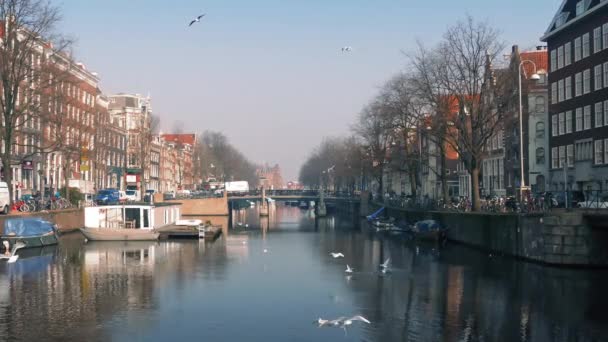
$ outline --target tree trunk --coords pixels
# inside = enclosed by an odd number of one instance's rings
[[[9,192],[10,202],[11,204],[13,201],[14,195],[13,193],[12,180],[11,157],[10,151],[9,148],[6,148],[5,153],[2,154],[2,164],[4,171],[4,180],[7,184]],[[5,140],[5,146],[9,146],[8,145]],[[9,211],[10,209],[10,204],[9,206]]]
[[[440,166],[441,164],[440,179],[441,183],[442,193],[443,200],[445,204],[449,204],[451,201],[449,194],[449,191],[447,181],[447,173],[446,171],[447,165],[445,153],[445,148],[440,148]]]
[[[471,169],[471,185],[472,207],[472,211],[480,211],[481,207],[479,187],[479,174],[480,170],[476,162],[472,162],[473,166]]]
[[[417,189],[418,191],[417,182],[417,177],[415,167],[409,167],[409,174],[410,184],[411,194],[415,200],[416,199],[418,198],[417,194],[418,196]]]
[[[63,172],[64,170],[64,180],[65,196],[67,201],[69,202],[70,200],[70,195],[69,178],[69,174],[71,171],[71,158],[68,156],[65,157]]]

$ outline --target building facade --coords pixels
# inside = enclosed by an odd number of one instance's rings
[[[124,190],[125,186],[123,176],[126,170],[126,158],[127,132],[123,121],[111,116],[108,109],[109,101],[107,97],[103,95],[98,95],[96,103],[97,109],[96,135],[97,139],[96,158],[96,167],[95,186],[97,189],[114,188]]]
[[[548,184],[551,190],[571,189],[576,190],[605,190],[608,186],[608,2],[599,0],[565,0],[561,5],[542,39],[547,42],[550,58],[549,74],[550,94],[549,114],[550,118],[549,137],[550,158]]]

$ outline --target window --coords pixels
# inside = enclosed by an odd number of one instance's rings
[[[602,89],[603,82],[602,81],[602,64],[601,64],[594,66],[594,90],[597,90],[595,91]]]
[[[603,77],[604,87],[608,87],[608,62],[605,62],[603,65]]]
[[[582,50],[583,50],[582,54],[582,58],[585,58],[589,56],[590,54],[590,37],[589,33],[585,33],[582,37]]]
[[[583,117],[582,108],[577,108],[576,111],[576,123],[575,128],[577,132],[582,130],[583,128]]]
[[[554,137],[558,135],[558,124],[557,119],[558,119],[557,115],[553,115],[552,118],[552,137]]]
[[[563,168],[566,162],[566,146],[560,146],[559,149],[559,166],[557,167]]]
[[[558,162],[558,151],[557,147],[553,147],[551,150],[552,158],[551,162],[552,168],[557,168],[559,167]]]
[[[595,153],[594,164],[598,165],[603,163],[603,140],[595,140]]]
[[[557,70],[557,52],[556,50],[552,50],[550,56],[551,54],[551,71],[553,71]]]
[[[558,69],[563,68],[564,66],[564,50],[563,46],[559,46],[557,50],[557,65]]]
[[[570,144],[572,145],[567,145],[567,164],[569,167],[573,167],[574,165],[574,145]]]
[[[584,107],[584,114],[583,112],[584,118],[584,129],[586,130],[591,128],[591,106],[589,105]]]
[[[583,0],[581,0],[576,3],[576,16],[578,16],[582,15],[585,11],[585,1]]]
[[[536,163],[539,164],[544,164],[545,162],[545,152],[544,148],[540,147],[536,149]]]
[[[596,128],[604,126],[603,125],[603,109],[602,102],[599,102],[595,104],[595,126]]]
[[[571,64],[571,43],[569,42],[564,45],[564,66],[567,66]]]
[[[544,138],[545,134],[545,125],[543,121],[540,121],[536,123],[536,137],[541,139]]]
[[[581,74],[580,72],[575,74],[575,96],[581,96],[582,94],[582,72]]]
[[[551,84],[551,103],[556,105],[558,97],[557,94],[557,82],[556,84],[555,82]]]
[[[604,119],[604,124],[607,125],[608,125],[608,100],[607,100],[603,102],[604,115],[603,113]]]
[[[608,139],[604,139],[604,161],[607,162],[608,162]]]
[[[569,77],[565,78],[565,100],[568,100],[572,98],[572,78],[571,76],[567,76]]]
[[[537,96],[535,99],[535,112],[540,113],[546,112],[545,111],[545,98],[542,96]]]
[[[603,25],[603,45],[603,49],[604,49],[608,48],[608,23],[604,24]]]
[[[558,81],[558,102],[560,102],[564,101],[564,81],[563,79]]]
[[[588,94],[591,91],[590,74],[591,69],[587,69],[583,71],[583,92],[584,94]]]
[[[567,111],[566,114],[566,134],[572,133],[572,111]]]
[[[563,113],[559,113],[559,135],[564,135],[565,133],[565,113],[561,112]]]
[[[581,60],[581,50],[582,46],[581,41],[581,37],[577,37],[575,40],[574,48],[575,56],[575,62]]]
[[[593,33],[594,37],[593,36],[594,42],[593,50],[595,54],[596,53],[602,50],[602,28],[600,27],[598,27],[594,29]]]

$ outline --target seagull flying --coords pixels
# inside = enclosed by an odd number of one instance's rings
[[[390,264],[390,258],[387,258],[383,264],[380,264],[380,267],[384,269],[388,268]]]
[[[263,253],[268,253],[268,249],[264,248],[263,251]]]
[[[194,19],[189,23],[189,26],[191,26],[195,23],[200,22],[201,18],[202,18],[206,15],[204,14],[202,14],[200,15]]]
[[[350,52],[352,51],[352,47],[348,46],[344,46],[346,47],[342,47],[341,50],[344,54],[346,52]]]
[[[334,258],[338,258],[342,257],[343,259],[344,255],[341,253],[337,253],[331,252],[330,255]]]
[[[353,273],[354,269],[352,268],[347,264],[347,269],[346,267],[345,273]]]

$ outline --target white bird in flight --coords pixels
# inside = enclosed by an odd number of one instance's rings
[[[345,273],[353,273],[354,269],[352,268],[347,264],[346,267],[347,265],[346,271],[345,269]]]
[[[352,47],[348,46],[344,46],[346,47],[342,47],[341,50],[344,54],[346,52],[350,52],[352,51]]]
[[[337,253],[331,252],[330,255],[334,258],[338,258],[342,257],[343,259],[344,255],[343,254],[339,252]]]
[[[380,267],[384,269],[388,268],[390,264],[390,258],[387,258],[383,264],[380,264]]]
[[[195,23],[200,22],[201,18],[202,18],[207,14],[202,14],[200,15],[194,19],[189,23],[189,26],[191,26]]]
[[[268,249],[264,248],[263,251],[263,253],[268,253]]]

